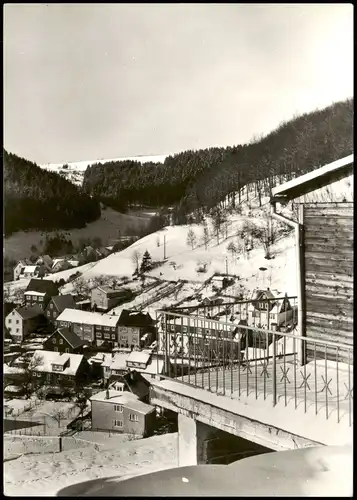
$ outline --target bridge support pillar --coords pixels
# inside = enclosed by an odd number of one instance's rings
[[[207,462],[205,442],[213,435],[214,429],[209,426],[184,415],[178,413],[178,466],[188,466],[208,463]]]

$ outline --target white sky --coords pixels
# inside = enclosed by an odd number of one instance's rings
[[[55,163],[139,155],[173,153],[188,149],[239,144],[248,141],[255,135],[265,134],[295,114],[325,106],[353,95],[353,4],[345,4],[116,4],[5,4],[4,9],[4,143],[6,149],[38,163]]]

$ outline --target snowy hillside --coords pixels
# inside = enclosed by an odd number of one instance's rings
[[[109,162],[126,161],[137,161],[142,163],[151,162],[158,162],[163,163],[168,155],[155,155],[151,156],[141,155],[143,156],[123,157],[112,159],[102,159],[87,161],[70,162],[66,164],[68,168],[63,169],[64,163],[56,164],[51,163],[39,165],[43,169],[57,173],[64,177],[71,182],[79,186],[82,186],[83,182],[84,173],[87,167],[97,163],[101,163],[104,164]]]

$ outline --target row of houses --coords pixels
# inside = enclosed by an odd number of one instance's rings
[[[90,261],[96,261],[108,256],[111,252],[111,247],[106,247],[94,248],[89,245],[83,249],[83,251],[78,254],[55,258],[52,259],[49,255],[42,255],[32,262],[28,259],[22,259],[17,262],[13,269],[13,280],[16,281],[23,278],[31,278],[40,277],[78,267]]]

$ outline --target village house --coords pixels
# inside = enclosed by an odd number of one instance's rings
[[[67,327],[81,338],[90,344],[100,346],[104,343],[114,346],[117,344],[118,334],[118,323],[119,317],[114,315],[105,314],[101,314],[97,312],[92,312],[75,309],[65,309],[57,318],[56,323],[55,321],[57,327]]]
[[[55,259],[53,262],[53,263],[51,271],[53,274],[56,273],[67,270],[72,269],[73,267],[70,262],[65,259]]]
[[[56,387],[62,389],[64,389],[73,385],[82,385],[87,381],[90,371],[88,363],[85,357],[80,354],[75,354],[41,350],[36,350],[34,353],[34,358],[39,362],[34,364],[33,371],[36,375],[39,378],[52,389]]]
[[[23,277],[24,270],[26,266],[30,266],[31,264],[31,262],[27,259],[23,259],[19,261],[18,261],[16,265],[13,269],[13,280],[16,281],[20,279],[20,277]]]
[[[45,254],[47,255],[42,255],[36,260],[35,264],[42,265],[42,264],[46,266],[46,268],[50,270],[52,266],[53,262],[52,258],[49,255]]]
[[[92,430],[102,430],[115,432],[128,433],[138,436],[144,437],[148,436],[153,432],[156,421],[156,412],[155,407],[141,401],[136,395],[131,392],[111,389],[106,390],[94,395],[90,398],[91,406]]]
[[[155,323],[149,313],[145,313],[134,311],[124,309],[120,316],[118,326],[118,345],[125,347],[140,347],[142,344],[142,339],[145,334],[146,336],[146,344],[149,344],[156,340],[156,332]]]
[[[45,309],[45,314],[48,320],[53,323],[60,314],[66,309],[76,309],[76,304],[72,295],[70,293],[65,295],[58,295],[51,297],[51,298]]]
[[[248,304],[247,310],[248,316],[247,320],[249,325],[259,328],[265,328],[273,330],[277,329],[282,323],[290,321],[293,315],[293,309],[287,296],[276,291],[274,293],[268,288],[265,290],[254,290],[252,297],[252,302]]]
[[[91,305],[92,309],[96,310],[107,311],[113,308],[118,305],[122,302],[131,297],[132,293],[130,290],[123,288],[115,288],[109,285],[102,285],[104,286],[99,286],[91,290]]]
[[[14,342],[19,343],[23,342],[30,334],[35,332],[38,328],[46,323],[46,320],[43,314],[43,310],[37,305],[33,306],[25,306],[14,309],[5,317],[5,326]]]
[[[130,350],[128,349],[120,352],[109,354],[105,356],[102,363],[103,375],[103,379],[107,381],[111,379],[120,377],[124,375],[128,372],[127,364],[127,360],[130,354]]]
[[[39,305],[44,311],[52,296],[58,295],[58,287],[52,280],[36,279],[31,279],[28,285],[24,294],[25,304],[28,305]]]
[[[83,348],[86,344],[85,340],[80,339],[77,334],[67,328],[59,328],[43,342],[43,346],[44,350],[57,352],[64,353],[79,354],[83,354]]]

